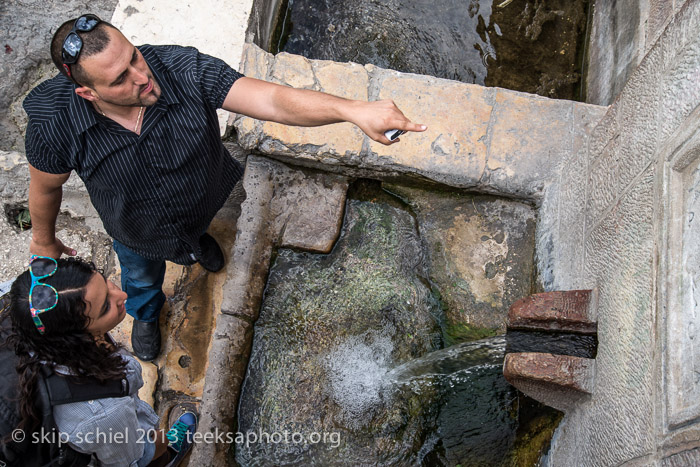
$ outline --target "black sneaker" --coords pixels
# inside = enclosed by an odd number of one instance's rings
[[[223,253],[220,247],[214,238],[206,232],[199,238],[199,244],[202,252],[200,257],[197,259],[204,269],[211,272],[219,272],[224,266],[225,262]]]
[[[143,361],[150,361],[154,359],[159,355],[161,348],[161,338],[158,321],[148,322],[138,320],[134,320],[132,329],[131,340],[133,351],[136,356]]]

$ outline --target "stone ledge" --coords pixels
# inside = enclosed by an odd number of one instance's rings
[[[569,356],[538,353],[511,353],[506,355],[504,363],[504,376],[508,382],[527,395],[547,405],[563,411],[569,411],[575,404],[592,394],[595,360]]]
[[[242,182],[246,194],[237,223],[237,233],[222,289],[221,313],[217,315],[213,341],[209,351],[209,360],[204,383],[199,432],[233,432],[237,405],[252,345],[253,326],[258,317],[273,249],[282,245],[319,252],[329,252],[340,232],[348,182],[344,177],[320,173],[307,174],[263,157],[249,156]],[[226,444],[199,443],[194,448],[190,461],[190,465],[226,465],[230,446]]]
[[[326,92],[353,99],[393,99],[406,115],[414,121],[428,125],[427,132],[403,135],[401,143],[385,146],[372,141],[353,125],[347,123],[313,128],[286,127],[268,122],[262,123],[239,114],[234,121],[240,144],[282,160],[322,168],[332,165],[334,171],[350,175],[364,169],[379,179],[395,176],[415,176],[445,185],[520,198],[539,199],[547,182],[556,174],[558,164],[568,155],[576,153],[602,115],[601,107],[567,101],[555,100],[498,88],[489,88],[426,76],[401,73],[376,67],[307,59],[285,53],[273,56],[250,44],[246,44],[241,69],[247,76]]]
[[[597,296],[596,291],[586,290],[576,290],[572,291],[558,291],[535,294],[520,299],[511,306],[508,316],[508,329],[521,329],[578,332],[588,334],[595,334],[597,330],[597,323],[594,317],[595,313],[594,309]]]

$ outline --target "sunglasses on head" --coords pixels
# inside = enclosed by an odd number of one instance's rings
[[[97,16],[91,14],[87,14],[77,18],[70,31],[64,40],[62,50],[62,55],[63,67],[67,74],[71,76],[69,65],[73,64],[77,62],[83,47],[83,41],[77,32],[88,32],[93,30],[101,21]]]
[[[45,329],[43,323],[38,315],[56,307],[58,300],[58,292],[54,287],[48,284],[41,283],[40,280],[50,277],[56,272],[58,266],[57,261],[53,258],[36,255],[32,255],[30,261],[29,269],[31,280],[31,285],[29,293],[29,301],[30,311],[34,323],[40,334],[44,334]]]

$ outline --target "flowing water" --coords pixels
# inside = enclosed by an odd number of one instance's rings
[[[562,99],[580,99],[581,68],[586,27],[588,2],[583,0],[289,0],[283,4],[278,34],[271,45],[272,52],[284,51],[311,58],[364,64],[371,63],[381,67],[484,85],[500,87]]]
[[[542,411],[523,417],[523,398],[503,379],[502,366],[506,343],[503,335],[444,347],[444,310],[434,286],[430,282],[430,264],[417,216],[402,201],[384,191],[371,188],[350,190],[342,233],[331,254],[321,255],[280,249],[271,269],[259,319],[256,324],[251,356],[240,400],[238,416],[240,432],[298,434],[297,442],[260,442],[236,447],[236,461],[243,466],[264,465],[533,465],[513,461],[521,457],[523,442],[551,429],[552,420],[536,426],[529,423],[542,415]],[[535,462],[549,437],[536,444]],[[313,436],[328,439],[315,443]]]
[[[505,465],[513,456],[511,449],[515,441],[518,419],[516,391],[504,380],[502,373],[505,339],[501,336],[462,344],[436,351],[393,368],[389,364],[391,342],[378,338],[373,345],[366,345],[362,339],[352,339],[340,345],[328,355],[327,360],[332,375],[330,379],[333,398],[348,416],[350,423],[361,424],[365,421],[368,410],[383,400],[403,400],[407,394],[425,395],[435,403],[428,414],[434,423],[420,447],[410,460],[414,464],[452,465],[467,461],[470,465]]]

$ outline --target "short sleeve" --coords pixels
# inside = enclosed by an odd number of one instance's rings
[[[221,59],[197,52],[196,63],[196,72],[204,97],[210,105],[216,108],[222,108],[225,99],[234,82],[244,76],[232,68]]]
[[[94,454],[104,467],[131,466],[136,466],[146,454],[152,455],[152,450],[147,449],[149,441],[148,432],[142,428],[138,420],[136,402],[131,396],[122,398],[98,400],[68,404],[57,406],[54,410],[58,427],[64,438],[77,451],[90,454]],[[60,419],[69,420],[83,420],[73,425],[69,423],[59,423]],[[57,409],[62,413],[56,414]],[[147,463],[151,459],[144,459]]]
[[[30,165],[43,172],[54,174],[63,174],[71,172],[73,168],[68,163],[65,157],[61,157],[59,153],[51,148],[45,141],[38,126],[30,121],[26,131],[25,144],[26,156]]]

